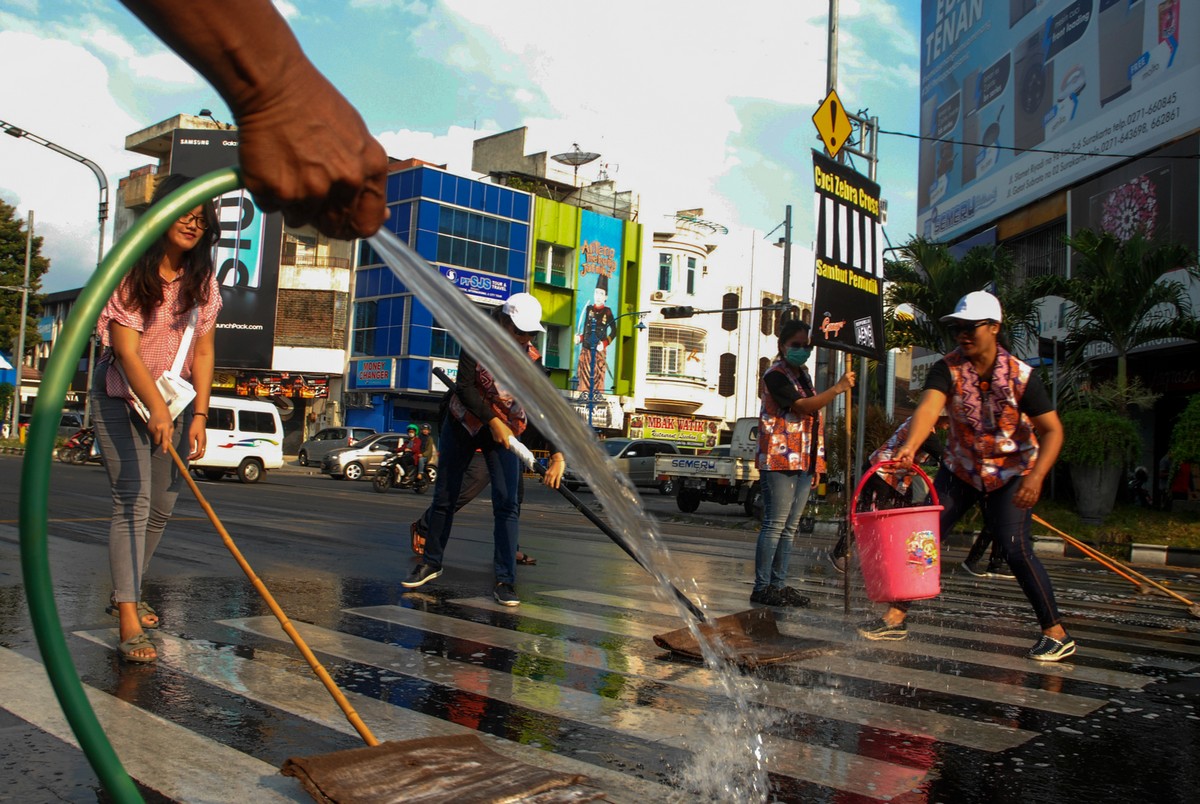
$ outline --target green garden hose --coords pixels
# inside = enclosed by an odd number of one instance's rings
[[[22,475],[19,518],[22,571],[33,627],[49,679],[75,736],[105,789],[115,802],[142,802],[142,797],[118,759],[89,702],[71,658],[56,607],[49,568],[47,534],[49,481],[55,437],[68,386],[105,304],[138,257],[168,229],[172,222],[190,209],[241,186],[240,173],[231,167],[205,175],[172,193],[148,211],[110,251],[83,290],[57,340],[41,382],[28,433]]]

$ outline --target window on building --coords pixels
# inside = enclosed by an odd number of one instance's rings
[[[433,321],[431,332],[430,357],[448,359],[458,359],[461,349],[460,345],[451,333],[436,321]]]
[[[541,350],[545,367],[557,369],[567,368],[571,350],[563,344],[567,334],[567,328],[553,325],[546,325],[546,331],[542,338]]]
[[[570,287],[571,269],[573,258],[574,250],[542,241],[538,242],[535,255],[535,281],[549,284],[559,287]]]
[[[697,261],[695,257],[687,257],[686,285],[686,291],[688,295],[695,295],[696,287]]]
[[[510,221],[449,207],[442,207],[439,214],[437,262],[502,274],[507,273],[509,251]]]
[[[1009,249],[1016,267],[1016,280],[1019,285],[1027,280],[1043,276],[1068,277],[1067,248],[1064,241],[1067,232],[1065,219],[1004,242],[1003,246]]]
[[[354,244],[353,241],[331,239],[321,234],[313,227],[308,226],[298,228],[284,227],[280,264],[305,268],[341,268],[346,269],[350,268]]]
[[[706,331],[691,328],[651,324],[649,330],[649,354],[648,373],[652,375],[703,379],[705,375],[705,351]]]
[[[352,355],[359,356],[366,356],[375,355],[378,314],[378,302],[373,300],[356,302],[354,306],[354,315],[352,345]]]
[[[673,255],[669,253],[659,253],[659,267],[658,290],[670,292],[672,285],[673,261]]]

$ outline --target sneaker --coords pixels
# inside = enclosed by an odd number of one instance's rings
[[[771,587],[767,587],[762,590],[753,592],[750,597],[750,603],[768,606],[779,606],[784,605],[778,589]]]
[[[1075,653],[1076,647],[1074,640],[1067,636],[1064,641],[1060,641],[1043,634],[1033,648],[1028,652],[1027,657],[1036,661],[1051,662],[1057,662]]]
[[[406,588],[416,588],[439,577],[443,573],[441,568],[422,563],[416,566],[405,580],[400,584]]]
[[[802,607],[807,606],[810,602],[810,598],[802,594],[797,590],[789,586],[785,586],[777,590],[778,596],[783,606],[798,607]]]
[[[907,638],[908,634],[906,622],[902,622],[896,625],[889,625],[882,617],[856,627],[859,635],[869,640],[878,641],[882,640],[893,641],[903,640]]]
[[[1007,563],[1001,559],[989,561],[987,568],[987,573],[989,577],[998,579],[1015,580],[1015,576],[1012,572]]]
[[[495,600],[502,605],[511,607],[519,605],[520,601],[516,594],[512,585],[507,583],[499,583],[495,586],[494,593]]]
[[[832,551],[828,551],[827,556],[834,569],[840,573],[844,574],[846,571],[848,557],[845,555],[837,555]]]
[[[425,546],[425,537],[420,532],[419,525],[419,521],[415,521],[410,525],[411,547],[414,554],[419,555],[423,555]]]
[[[980,565],[981,559],[972,560],[968,558],[962,562],[961,566],[970,574],[976,577],[983,578],[990,577],[989,571]]]

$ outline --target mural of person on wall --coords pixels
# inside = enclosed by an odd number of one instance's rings
[[[576,340],[580,347],[576,371],[578,391],[582,393],[604,393],[610,385],[607,376],[607,348],[616,335],[615,320],[612,310],[607,304],[609,285],[609,277],[601,273],[597,277],[593,297],[593,302],[582,309],[576,327]]]

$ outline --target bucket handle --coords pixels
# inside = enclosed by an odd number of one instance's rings
[[[863,474],[856,488],[851,501],[850,513],[851,517],[857,517],[856,510],[859,496],[866,483],[881,468],[894,464],[901,464],[899,460],[883,460],[871,466],[869,470]],[[932,496],[932,501],[935,506],[940,504],[937,492],[932,481],[927,474],[917,463],[913,462],[910,468],[924,479]]]

